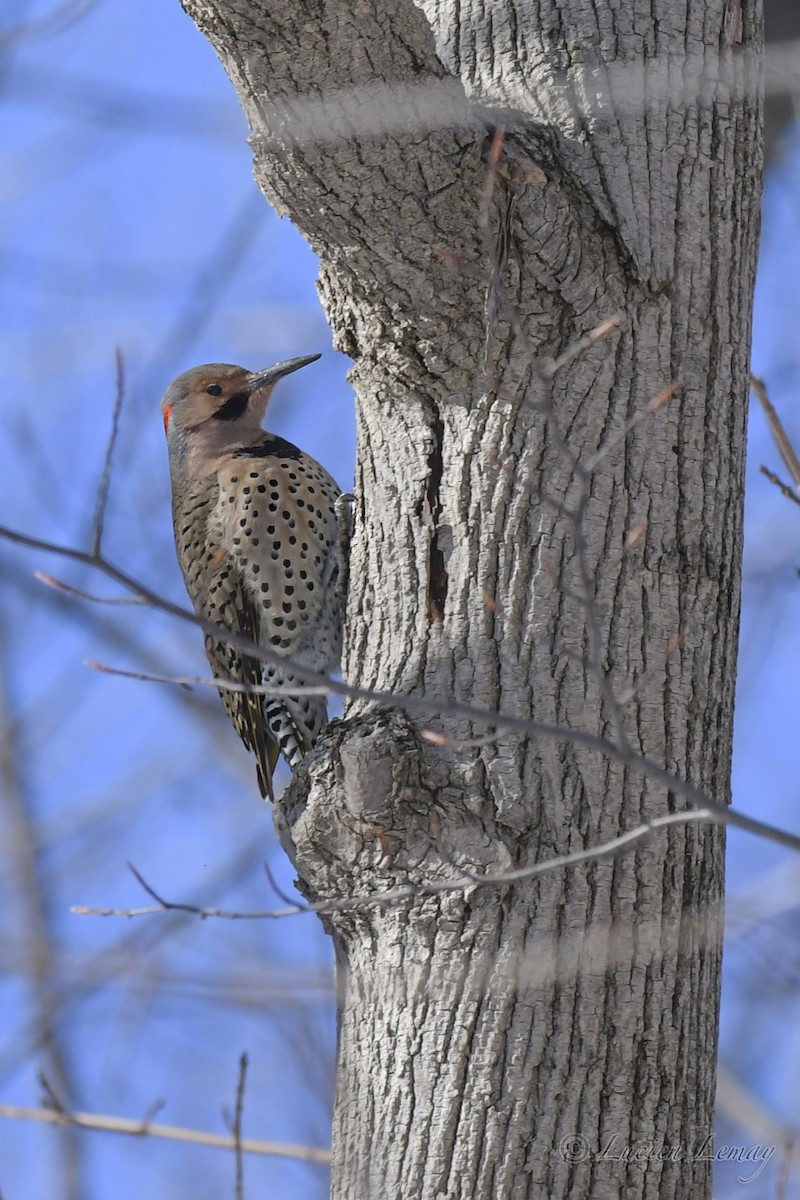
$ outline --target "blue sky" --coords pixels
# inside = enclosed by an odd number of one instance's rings
[[[43,1062],[32,1018],[30,933],[38,920],[49,931],[56,1017],[77,1107],[136,1117],[162,1097],[161,1121],[223,1131],[220,1106],[233,1104],[238,1054],[251,1054],[244,1132],[251,1136],[327,1145],[334,1040],[329,947],[314,920],[232,924],[159,917],[132,924],[73,916],[73,903],[139,905],[143,896],[126,869],[129,860],[169,896],[246,909],[276,903],[259,866],[266,858],[285,889],[293,877],[253,786],[252,765],[212,696],[92,674],[83,664],[87,658],[136,669],[206,674],[198,633],[144,609],[87,607],[41,587],[31,573],[41,569],[106,596],[115,589],[82,568],[0,544],[0,655],[5,739],[20,779],[3,818],[0,935],[8,968],[0,979],[0,1101],[38,1104],[35,1068]],[[168,473],[158,403],[172,376],[199,361],[231,361],[255,368],[287,356],[322,351],[322,361],[281,384],[270,407],[268,425],[316,455],[346,488],[352,479],[355,434],[346,360],[335,352],[314,290],[316,260],[292,227],[272,213],[253,184],[244,118],[217,58],[174,0],[103,0],[54,33],[13,40],[0,63],[3,221],[0,236],[0,382],[6,437],[0,441],[1,522],[65,544],[86,544],[113,402],[115,347],[125,354],[126,396],[108,514],[106,551],[110,558],[180,604],[186,602],[171,543]],[[740,810],[797,829],[799,764],[796,664],[800,659],[800,513],[758,474],[759,462],[779,467],[760,413],[753,409],[748,470],[745,582],[734,792]],[[796,931],[790,911],[771,926],[768,938],[733,942],[727,960],[722,1042],[725,1059],[782,1121],[793,1122],[800,1049],[797,986],[775,984],[762,959],[794,980]],[[799,444],[797,322],[800,281],[800,154],[795,140],[767,183],[753,360]],[[182,1180],[176,1195],[232,1195],[232,1161],[217,1151],[85,1134],[78,1140],[89,1200],[110,1194],[168,1196],[165,1175]],[[57,1194],[57,1137],[50,1129],[0,1121],[0,1190],[18,1200]],[[771,845],[734,833],[729,838],[729,879],[733,893],[800,895],[800,865]],[[282,1161],[247,1159],[248,1187],[279,1200],[326,1195],[325,1172]],[[43,912],[33,916],[20,873],[20,828],[31,837]],[[48,5],[20,2],[3,13],[3,27],[23,25]],[[772,878],[782,864],[795,875]]]
[[[177,4],[154,0],[133,5],[107,0],[60,33],[15,44],[3,70],[0,283],[3,406],[9,435],[0,446],[4,523],[71,544],[85,544],[113,406],[115,347],[125,354],[126,398],[108,513],[106,554],[174,600],[186,603],[171,539],[168,472],[158,401],[171,377],[198,361],[232,361],[256,368],[291,354],[323,352],[322,362],[279,388],[269,414],[274,427],[322,460],[346,487],[352,481],[354,422],[346,359],[334,353],[314,289],[316,261],[299,236],[266,206],[253,182],[244,118],[216,57]],[[277,904],[260,866],[266,859],[286,889],[294,877],[253,788],[252,764],[218,710],[217,698],[96,675],[82,666],[85,659],[207,675],[197,632],[138,608],[93,608],[59,597],[31,579],[38,568],[106,596],[116,589],[84,570],[2,546],[0,553],[4,600],[0,629],[3,677],[23,780],[21,786],[52,938],[59,1031],[68,1050],[75,1106],[136,1117],[163,1097],[159,1121],[225,1132],[219,1106],[233,1104],[239,1053],[251,1055],[244,1132],[263,1138],[327,1145],[334,1034],[329,947],[313,918],[264,926],[171,921],[172,929],[74,917],[71,904],[139,904],[143,897],[126,869],[131,860],[154,884],[197,899],[244,909]],[[140,1144],[94,1134],[80,1137],[87,1198],[110,1194],[163,1196],[166,1169],[197,1197],[233,1193],[230,1155],[151,1142],[143,1155]],[[5,961],[13,964],[0,983],[0,1098],[19,1105],[39,1100],[26,949],[27,906],[22,900],[12,826],[4,821]],[[19,1198],[63,1194],[53,1183],[61,1167],[52,1130],[0,1121],[0,1189]],[[246,1164],[249,1187],[274,1197],[327,1194],[324,1170],[255,1158]],[[18,6],[19,23],[46,7]]]

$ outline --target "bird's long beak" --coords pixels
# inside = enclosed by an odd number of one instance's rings
[[[245,384],[243,390],[248,394],[266,386],[275,384],[279,379],[300,369],[318,360],[322,355],[316,354],[284,360],[272,366],[252,374]]]

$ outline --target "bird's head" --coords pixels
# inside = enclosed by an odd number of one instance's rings
[[[165,430],[170,445],[184,442],[194,434],[209,445],[222,448],[258,431],[274,386],[283,377],[319,359],[319,354],[285,360],[260,371],[251,372],[242,367],[229,364],[205,364],[185,372],[172,381],[162,400],[162,412]]]

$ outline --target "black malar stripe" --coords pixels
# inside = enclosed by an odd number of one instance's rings
[[[233,420],[241,417],[247,407],[249,398],[247,393],[242,392],[232,394],[219,409],[213,415],[216,420]]]

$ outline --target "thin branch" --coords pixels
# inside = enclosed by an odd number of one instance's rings
[[[282,909],[242,911],[203,907],[165,900],[130,863],[129,868],[143,889],[155,901],[155,905],[134,909],[76,906],[70,910],[79,915],[115,916],[129,918],[176,910],[191,913],[204,919],[249,920],[278,919],[309,913],[323,914],[414,902],[426,897],[483,887],[511,886],[556,870],[611,857],[634,846],[662,828],[698,822],[706,822],[737,827],[800,852],[800,837],[749,818],[733,810],[711,805],[693,810],[664,814],[619,835],[597,846],[583,849],[498,874],[481,874],[465,873],[456,880],[430,880],[408,885],[400,885],[382,892],[305,904],[291,904]]]
[[[572,362],[613,330],[620,327],[622,323],[622,315],[613,315],[601,322],[586,334],[572,341],[563,353],[555,359],[540,365],[538,371],[541,378],[548,381],[552,380],[559,371]]]
[[[674,381],[660,390],[647,405],[632,416],[616,433],[612,433],[602,445],[595,455],[591,457],[585,465],[585,471],[592,472],[606,456],[624,442],[632,431],[641,423],[657,411],[675,395],[682,385],[680,381]]]
[[[584,531],[584,518],[590,495],[590,470],[572,450],[558,420],[552,384],[554,377],[560,370],[621,325],[623,319],[617,314],[611,315],[581,337],[572,341],[558,358],[548,361],[542,360],[524,325],[517,307],[506,293],[499,264],[494,263],[489,282],[490,302],[490,323],[502,309],[513,333],[523,348],[528,365],[542,386],[543,400],[525,402],[525,406],[542,415],[558,452],[571,467],[577,490],[574,506],[553,501],[567,522],[572,536],[581,591],[580,602],[584,610],[588,650],[586,667],[595,680],[621,749],[627,753],[631,750],[627,734],[623,710],[618,703],[603,663],[603,642],[594,594],[594,573],[589,563],[589,550]],[[479,224],[487,241],[492,240],[489,219],[489,201],[499,177],[498,167],[503,147],[503,138],[495,134],[489,154],[487,177],[479,213]],[[491,327],[487,332],[487,343],[491,333]]]
[[[177,912],[166,915],[164,921],[120,936],[115,943],[91,954],[82,961],[78,977],[73,979],[69,987],[57,989],[56,1016],[59,1029],[82,1002],[130,970],[132,961],[152,961],[153,949],[194,915]],[[0,1079],[8,1078],[29,1056],[46,1051],[50,1039],[43,1035],[27,1033],[15,1038],[0,1051]],[[258,865],[258,856],[250,846],[245,846],[214,872],[212,878],[204,881],[204,888],[214,893],[226,890],[232,880],[237,880]]]
[[[230,1135],[220,1135],[184,1127],[155,1124],[146,1119],[138,1120],[114,1117],[105,1114],[0,1104],[0,1118],[17,1119],[57,1125],[71,1125],[78,1128],[123,1134],[139,1137],[150,1137],[208,1146],[223,1149],[236,1149],[236,1139]],[[295,1144],[244,1138],[239,1142],[242,1153],[288,1158],[327,1165],[331,1162],[330,1150]]]
[[[572,470],[576,494],[574,503],[552,502],[565,519],[572,537],[580,590],[577,599],[584,611],[587,648],[586,669],[596,681],[602,702],[611,722],[619,749],[627,755],[632,753],[625,722],[625,715],[603,664],[604,644],[595,597],[595,572],[590,563],[584,520],[591,493],[591,472],[598,462],[626,437],[631,428],[670,398],[677,386],[673,384],[661,390],[641,414],[637,414],[602,446],[587,465],[572,449],[559,421],[552,383],[557,373],[622,324],[622,316],[614,313],[582,336],[572,341],[559,356],[552,360],[543,360],[525,327],[517,306],[507,295],[501,272],[502,263],[495,262],[495,253],[489,284],[491,300],[490,327],[487,331],[487,345],[491,332],[491,322],[502,307],[510,328],[522,347],[531,371],[542,387],[543,399],[524,402],[525,406],[542,415],[557,451]],[[492,239],[489,218],[490,204],[500,173],[499,169],[504,143],[502,134],[495,134],[488,158],[488,169],[479,211],[479,225],[487,242],[496,241],[503,236],[502,224],[498,238]],[[544,501],[552,498],[542,495]]]
[[[641,691],[644,686],[656,677],[658,666],[665,666],[669,659],[682,645],[685,639],[684,633],[679,631],[669,642],[665,650],[661,663],[643,671],[639,677],[632,685],[618,696],[619,702],[624,705],[628,705]]]
[[[244,1182],[242,1144],[242,1124],[245,1086],[248,1066],[248,1054],[244,1052],[240,1055],[233,1129],[233,1135],[235,1142],[236,1172],[235,1194],[236,1200],[244,1200]]]
[[[106,510],[110,486],[113,457],[118,436],[122,406],[124,398],[124,363],[121,351],[118,347],[115,351],[116,378],[115,398],[112,417],[112,424],[107,446],[103,469],[99,483],[92,526],[91,554],[95,557],[100,557]]]
[[[269,884],[272,889],[283,903],[290,907],[296,905],[296,901],[280,888],[268,862],[264,861],[263,868]]]
[[[323,690],[324,694],[339,694],[354,698],[371,699],[372,693],[340,684],[292,659],[283,656],[226,627],[204,619],[194,611],[181,606],[160,595],[110,562],[103,554],[67,546],[31,536],[5,526],[0,526],[0,538],[17,545],[51,554],[92,567],[119,584],[134,595],[142,603],[192,625],[262,662],[279,666],[283,672],[289,671]],[[81,593],[76,589],[64,587],[64,591],[92,600],[88,593]],[[115,668],[96,667],[109,673],[117,673]],[[50,575],[42,580],[52,587],[54,582]]]
[[[373,80],[347,88],[279,97],[259,102],[262,129],[279,129],[295,148],[323,146],[356,137],[389,136],[398,133],[424,134],[443,129],[486,131],[481,106],[471,103],[460,79],[427,76],[424,82],[417,76],[412,83]],[[590,63],[576,64],[568,71],[551,70],[550,87],[572,93],[587,124],[598,114],[606,118],[610,104],[618,115],[640,118],[665,102],[679,112],[691,105],[710,106],[716,101],[715,83],[721,71],[728,75],[729,50],[713,55],[709,46],[696,55],[682,47],[661,52],[649,58],[646,81],[637,63],[617,61],[604,63],[604,85],[599,88],[597,73]],[[728,78],[732,104],[751,98],[763,85],[763,66],[766,61],[766,93],[786,94],[796,90],[799,40],[770,44],[767,50],[737,46],[736,58],[740,71],[735,82]]]
[[[752,390],[761,405],[774,440],[782,459],[790,474],[796,490],[800,492],[800,462],[776,410],[769,399],[763,380],[751,374],[750,381]]]
[[[140,606],[146,603],[140,596],[103,597],[75,588],[44,572],[36,571],[33,576],[40,582],[53,589],[64,593],[69,596],[94,604],[103,605]]]
[[[791,486],[787,484],[774,472],[762,463],[759,468],[760,472],[775,486],[780,490],[784,497],[794,502],[795,504],[800,505],[800,496]]]
[[[139,597],[146,603],[179,619],[203,626],[203,622],[194,613],[159,596],[145,585],[129,576],[109,562],[104,556],[31,536],[5,526],[0,526],[0,537],[12,543],[68,559],[95,568]],[[219,631],[219,627],[211,626],[210,631]]]
[[[141,681],[175,685],[187,688],[200,686],[228,692],[266,696],[326,696],[332,691],[328,681],[323,685],[301,685],[284,683],[262,684],[248,684],[229,679],[197,676],[178,676],[126,670],[86,659],[83,665],[101,673]]]
[[[606,756],[639,772],[653,782],[698,808],[713,809],[723,821],[728,817],[730,823],[795,850],[800,849],[800,838],[730,810],[697,787],[635,751],[626,740],[621,744],[581,729],[571,729],[525,717],[517,717],[459,701],[377,691],[333,680],[223,627],[202,619],[194,613],[160,596],[100,556],[40,539],[0,526],[0,537],[17,544],[55,554],[96,568],[155,608],[197,626],[257,659],[279,665],[283,671],[290,671],[300,679],[325,689],[329,693],[376,704],[391,709],[417,713],[458,716],[512,733],[543,738],[584,748]],[[588,578],[588,567],[582,574]]]

